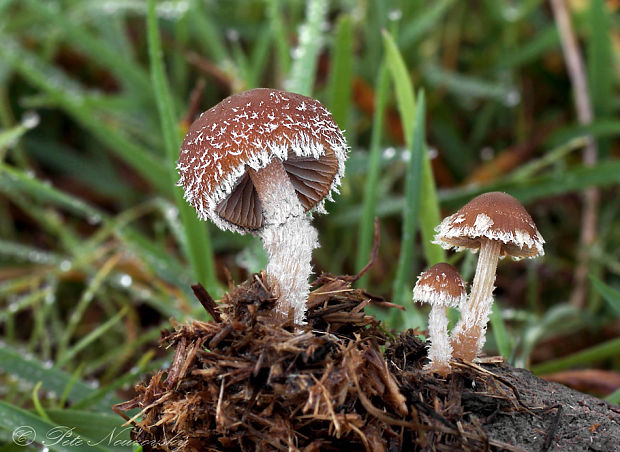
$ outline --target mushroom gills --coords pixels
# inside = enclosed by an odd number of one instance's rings
[[[284,167],[301,203],[306,211],[310,210],[318,204],[329,192],[335,176],[338,171],[338,160],[331,150],[327,149],[326,153],[318,159],[311,157],[299,157],[290,151],[287,160],[283,162]]]
[[[217,214],[224,219],[238,226],[249,229],[258,229],[262,226],[264,221],[262,211],[262,206],[255,188],[248,174],[247,173],[242,176],[237,184],[228,197],[223,200],[216,208]]]
[[[312,209],[325,197],[330,190],[332,182],[338,170],[338,161],[333,152],[329,151],[319,158],[296,156],[293,152],[289,152],[287,160],[282,162],[284,167],[299,199],[305,211]],[[249,229],[260,229],[263,225],[264,220],[262,210],[262,206],[255,188],[247,172],[241,178],[229,195],[216,208],[217,214],[224,219],[238,226]]]

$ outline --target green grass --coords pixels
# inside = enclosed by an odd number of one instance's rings
[[[381,149],[380,145],[383,132],[383,127],[389,82],[387,64],[383,62],[379,71],[376,84],[376,90],[375,109],[372,120],[372,128],[369,155],[367,161],[367,165],[361,216],[359,223],[357,251],[355,263],[356,268],[363,268],[369,258],[371,249],[373,245],[374,223],[377,207],[377,197],[378,181],[380,169]],[[369,275],[363,275],[358,284],[363,287],[367,285]]]
[[[147,25],[148,33],[148,44],[151,69],[151,76],[163,133],[169,174],[169,186],[175,186],[178,178],[176,170],[176,163],[182,139],[179,127],[179,121],[176,115],[163,64],[161,44],[157,24],[154,0],[149,0],[148,5]],[[211,243],[206,225],[197,218],[195,212],[185,201],[183,197],[183,191],[181,187],[173,187],[173,196],[181,221],[183,229],[181,245],[192,266],[196,280],[218,296],[220,292],[215,274],[215,267]]]
[[[377,262],[357,285],[406,307],[404,314],[373,310],[393,330],[425,325],[425,308],[413,309],[410,292],[417,274],[436,262],[449,261],[470,281],[477,257],[462,253],[447,253],[431,242],[436,224],[477,194],[493,190],[507,191],[524,203],[546,240],[545,257],[537,261],[500,262],[486,351],[541,373],[573,368],[620,370],[617,326],[620,295],[620,163],[616,138],[620,135],[618,81],[613,44],[615,17],[604,0],[594,0],[571,11],[586,65],[595,119],[588,127],[577,123],[556,27],[544,3],[535,0],[509,5],[488,0],[475,12],[459,1],[293,1],[263,0],[216,2],[88,2],[81,0],[0,0],[0,358],[4,402],[0,406],[0,439],[10,443],[12,427],[31,423],[39,434],[59,422],[79,426],[84,437],[97,437],[121,423],[109,406],[120,399],[118,391],[137,383],[144,374],[165,365],[167,354],[156,349],[160,329],[169,327],[169,319],[208,318],[189,288],[199,280],[216,298],[222,295],[229,274],[237,283],[264,266],[264,254],[257,239],[224,232],[198,219],[183,199],[175,168],[186,122],[232,93],[258,86],[284,88],[315,97],[331,110],[352,148],[341,192],[327,208],[331,214],[314,218],[322,246],[314,254],[315,271],[356,274],[366,263],[372,250],[375,217],[380,218],[381,242]],[[589,304],[583,311],[569,305],[580,228],[581,190],[600,188],[599,225],[589,268]],[[596,140],[601,161],[587,168],[580,158],[587,134]],[[202,81],[204,88],[194,105],[189,102]],[[617,390],[607,400],[620,401]]]

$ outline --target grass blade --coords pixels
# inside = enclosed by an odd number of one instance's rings
[[[284,25],[284,21],[280,9],[282,3],[278,0],[267,0],[267,13],[269,20],[270,28],[272,31],[276,48],[276,57],[278,73],[288,75],[291,63],[291,51],[287,36],[287,31]]]
[[[496,301],[492,307],[492,311],[490,315],[490,321],[493,333],[499,353],[499,354],[509,360],[512,352],[511,341],[509,335],[505,326],[501,310]]]
[[[52,422],[48,422],[33,413],[4,402],[0,401],[0,428],[11,433],[16,444],[23,447],[35,440],[35,443],[44,444],[46,449],[63,452],[112,451],[131,451],[132,443],[129,437],[129,430],[122,428],[122,421],[118,416],[106,415],[102,413],[93,413],[74,411],[52,411]],[[122,446],[115,446],[113,441],[108,444],[106,438],[113,432]],[[75,430],[70,430],[72,426]]]
[[[620,121],[605,119],[597,120],[587,125],[573,125],[560,129],[552,134],[545,142],[545,146],[550,147],[555,147],[563,145],[566,142],[579,137],[591,136],[595,138],[617,137],[620,133]]]
[[[196,279],[217,296],[219,292],[219,286],[216,279],[215,267],[212,248],[206,225],[198,219],[194,211],[184,200],[182,188],[175,186],[177,179],[176,166],[180,144],[180,131],[175,118],[174,108],[163,66],[161,44],[157,24],[157,20],[154,0],[149,0],[147,20],[149,54],[151,65],[151,72],[160,119],[163,132],[168,163],[169,181],[180,216],[185,232],[185,239],[182,245],[186,255],[190,260]]]
[[[589,91],[594,112],[594,117],[599,119],[607,117],[613,112],[614,88],[614,68],[615,64],[611,41],[612,33],[610,22],[611,14],[607,9],[604,0],[591,0],[589,12],[590,37],[588,42],[587,55],[587,66]],[[599,140],[599,156],[604,159],[608,156],[610,148],[610,140]]]
[[[189,287],[185,288],[181,282],[188,284],[192,281],[187,277],[185,268],[168,252],[164,250],[149,238],[127,225],[134,216],[121,214],[118,218],[111,218],[102,211],[23,172],[6,165],[0,164],[0,193],[9,194],[14,191],[26,193],[42,204],[49,204],[60,207],[91,223],[102,223],[107,235],[113,233],[148,264],[158,276],[175,285],[183,287],[190,294]]]
[[[445,254],[442,248],[431,243],[434,236],[434,227],[440,223],[440,211],[434,179],[428,154],[425,149],[422,162],[420,214],[419,219],[425,255],[428,264],[433,265],[445,260]],[[406,140],[411,140],[413,136],[413,129],[415,110],[415,104],[412,85],[402,57],[392,37],[384,31],[383,35],[388,64],[396,90],[398,105]],[[406,147],[412,149],[410,141]]]
[[[429,65],[424,68],[424,75],[430,84],[437,87],[443,87],[454,94],[464,98],[483,99],[492,99],[511,106],[518,98],[519,92],[513,87],[496,82],[482,79],[481,78],[448,71],[438,66]]]
[[[339,21],[336,32],[333,56],[331,60],[332,68],[329,83],[329,108],[334,119],[341,129],[348,129],[349,108],[351,104],[352,81],[353,53],[353,29],[350,16],[343,16]]]
[[[83,27],[76,24],[74,20],[69,20],[67,12],[64,8],[60,8],[56,5],[52,6],[45,2],[29,0],[29,5],[32,11],[40,15],[46,22],[55,24],[63,33],[63,37],[87,55],[96,56],[97,61],[109,69],[119,80],[123,80],[125,84],[133,89],[139,89],[143,95],[149,94],[151,90],[148,76],[136,62],[128,60],[125,55],[119,54],[116,49],[109,46],[109,42],[93,35]]]
[[[71,388],[68,395],[68,400],[75,402],[87,398],[97,391],[80,380],[72,381],[72,376],[37,359],[18,350],[6,345],[0,344],[0,369],[7,374],[12,375],[34,385],[41,380],[43,389],[61,395],[70,384]],[[110,406],[121,401],[115,398],[111,392],[93,404],[93,409],[100,411],[105,411],[109,410]]]
[[[311,96],[315,79],[318,60],[318,56],[323,44],[323,36],[321,28],[325,21],[328,7],[326,0],[311,0],[307,3],[306,14],[306,22],[299,27],[299,43],[297,48],[293,50],[294,59],[289,79],[286,85],[287,90],[307,96]]]
[[[38,121],[38,116],[33,116],[34,121],[24,121],[20,124],[5,130],[0,129],[0,163],[5,160],[6,151],[16,145],[17,143],[26,132],[34,127]]]
[[[210,57],[219,65],[230,66],[231,59],[227,50],[223,37],[225,35],[219,28],[216,23],[212,20],[211,13],[204,10],[208,5],[200,0],[191,0],[191,10],[188,16],[189,24],[192,34],[196,36],[196,40],[201,46],[204,53]]]
[[[611,287],[593,275],[589,275],[589,278],[596,289],[600,294],[608,303],[611,309],[616,315],[616,316],[620,317],[620,291],[617,290]]]
[[[506,191],[523,203],[531,202],[541,198],[579,191],[589,187],[603,187],[620,183],[620,160],[602,162],[592,166],[579,165],[563,172],[557,172],[524,180],[501,182],[488,185],[481,187],[477,186],[452,190],[444,190],[439,196],[445,205],[456,208],[461,206],[475,196],[488,191]]]
[[[418,95],[418,101],[413,128],[413,135],[410,141],[410,157],[407,168],[405,184],[405,203],[403,211],[403,217],[402,236],[399,259],[393,289],[393,298],[395,302],[404,306],[409,306],[411,297],[410,288],[414,257],[417,222],[420,212],[422,163],[425,149],[425,104],[424,91]],[[412,328],[417,325],[407,325]]]
[[[0,58],[9,64],[32,84],[42,90],[57,102],[60,107],[73,117],[75,121],[79,123],[113,151],[139,174],[158,188],[161,193],[169,194],[171,189],[165,167],[160,160],[140,146],[135,144],[118,131],[114,125],[109,124],[104,120],[84,102],[84,92],[80,85],[70,79],[62,72],[46,63],[38,56],[22,47],[14,40],[6,35],[0,34],[0,40],[3,44],[0,48]]]
[[[0,428],[11,433],[12,436],[19,446],[26,446],[30,444],[38,437],[40,442],[45,439],[50,431],[57,427],[55,424],[47,422],[31,412],[24,410],[4,402],[0,401]],[[80,446],[76,445],[70,445],[56,444],[48,448],[53,451],[68,452],[84,452],[94,449],[84,443]],[[106,450],[98,447],[93,450]]]
[[[387,66],[385,61],[380,68],[376,86],[376,96],[369,154],[364,189],[364,194],[361,219],[359,223],[358,243],[355,269],[362,269],[369,259],[373,240],[374,220],[376,212],[377,192],[377,184],[379,176],[381,153],[380,147],[386,108],[389,82]],[[367,287],[368,273],[359,280],[359,287]]]
[[[47,414],[56,425],[65,426],[73,430],[74,435],[89,441],[88,446],[98,446],[108,451],[131,451],[133,443],[130,438],[131,426],[123,426],[124,420],[117,415],[112,413],[92,412],[80,410],[70,409],[68,410],[48,410]]]
[[[17,190],[28,193],[36,199],[40,201],[49,203],[66,209],[76,215],[89,221],[93,221],[101,219],[103,214],[100,210],[90,205],[79,199],[64,193],[22,171],[13,168],[7,165],[0,164],[0,192],[11,191]]]
[[[543,363],[532,367],[532,372],[538,375],[557,372],[573,366],[587,364],[604,359],[620,356],[620,338],[617,338],[580,351],[565,357]]]
[[[449,9],[449,8],[455,0],[438,0],[440,1],[433,2],[417,17],[404,26],[398,43],[404,47],[408,47],[433,28]]]
[[[549,26],[544,30],[539,32],[528,41],[513,51],[504,53],[498,58],[496,65],[497,70],[519,67],[536,60],[549,51],[559,46],[559,35],[555,26]]]
[[[611,394],[606,397],[605,400],[610,403],[618,405],[619,403],[620,405],[620,388],[619,388]]]
[[[62,366],[65,364],[86,347],[100,337],[123,318],[129,309],[125,307],[115,315],[92,331],[78,342],[65,353],[63,355],[57,362],[57,366]]]
[[[63,333],[58,342],[58,367],[68,361],[67,351],[67,347],[75,331],[82,319],[88,307],[100,290],[102,285],[119,261],[120,255],[116,254],[109,258],[101,267],[87,285],[78,302],[72,311]]]

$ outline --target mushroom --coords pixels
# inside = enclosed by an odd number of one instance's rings
[[[413,301],[429,303],[431,307],[428,320],[428,328],[430,343],[428,353],[429,363],[424,369],[446,376],[450,373],[450,361],[452,354],[452,347],[449,341],[447,328],[449,323],[446,314],[446,307],[455,307],[463,304],[466,298],[465,283],[455,267],[446,263],[440,263],[431,267],[424,273],[420,274],[413,290]]]
[[[469,248],[473,252],[480,250],[477,267],[468,302],[461,312],[461,318],[453,330],[451,342],[454,356],[462,359],[471,361],[480,353],[485,341],[486,328],[493,301],[492,295],[498,258],[508,255],[516,259],[537,257],[544,254],[543,248],[544,240],[538,231],[531,217],[519,202],[507,193],[492,192],[477,196],[454,214],[446,218],[435,229],[436,233],[434,242],[446,249],[452,248],[461,249]]]
[[[236,94],[224,100],[201,115],[190,127],[182,144],[178,166],[180,176],[179,185],[184,186],[185,198],[197,211],[199,218],[212,220],[218,227],[243,234],[250,233],[260,236],[269,259],[266,272],[277,300],[276,312],[286,317],[293,310],[295,323],[300,324],[304,322],[306,300],[309,292],[308,279],[312,271],[311,258],[312,250],[318,246],[317,232],[312,226],[306,213],[310,210],[325,213],[324,203],[338,187],[344,174],[344,165],[347,155],[347,145],[342,133],[329,112],[321,103],[309,97],[273,89],[259,88]]]

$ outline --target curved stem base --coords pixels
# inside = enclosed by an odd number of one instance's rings
[[[483,239],[481,243],[478,262],[469,300],[465,308],[461,309],[461,318],[452,332],[451,344],[453,348],[453,355],[464,360],[471,361],[480,353],[485,342],[486,328],[491,310],[493,301],[492,293],[494,289],[494,285],[497,265],[501,250],[501,241]]]

